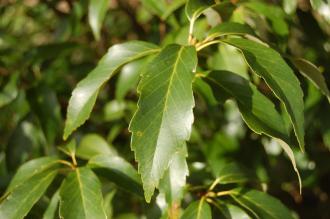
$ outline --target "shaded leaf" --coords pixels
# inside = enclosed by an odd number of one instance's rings
[[[134,60],[153,53],[157,52],[158,48],[152,44],[140,41],[132,41],[126,43],[114,45],[109,49],[107,53],[100,61],[94,70],[89,73],[87,77],[80,81],[72,93],[67,111],[67,118],[66,120],[63,138],[66,139],[71,133],[88,119],[96,100],[99,90],[104,83],[109,80],[114,73],[123,65]]]
[[[60,200],[59,191],[56,191],[51,199],[45,212],[44,213],[42,218],[45,219],[55,219],[57,215],[59,200]]]
[[[203,198],[202,200],[193,202],[194,203],[189,204],[189,206],[185,209],[183,214],[181,217],[181,219],[210,219],[212,218],[211,209],[208,203],[207,204]]]
[[[0,108],[8,104],[16,98],[18,94],[17,83],[18,78],[18,74],[13,74],[10,78],[7,84],[5,85],[3,89],[0,93]]]
[[[46,137],[49,144],[50,145],[54,144],[56,137],[61,134],[61,130],[63,129],[63,121],[61,116],[60,105],[57,98],[56,93],[51,89],[43,84],[41,84],[36,87],[28,91],[28,99],[31,107],[39,119],[43,131]]]
[[[283,102],[288,113],[289,113],[292,124],[301,149],[304,150],[304,114],[303,93],[298,80],[293,71],[276,51],[261,44],[249,40],[236,38],[231,38],[223,41],[240,49],[244,55],[247,62],[253,71],[265,80],[268,85],[279,99]]]
[[[103,204],[103,199],[101,191],[101,185],[98,179],[94,173],[90,169],[86,167],[74,169],[74,172],[70,173],[63,182],[60,188],[60,217],[67,219],[87,219],[94,218],[92,219],[106,218],[106,216]]]
[[[256,190],[242,189],[238,189],[232,190],[232,194],[231,197],[239,204],[244,208],[251,212],[256,218],[269,219],[278,219],[280,218],[293,219],[293,217],[288,209],[278,200],[271,196],[266,193]]]
[[[244,24],[233,22],[224,22],[212,28],[209,32],[207,38],[213,39],[219,37],[227,35],[246,35],[246,34],[250,35],[255,36],[254,30],[249,26]]]
[[[187,16],[189,20],[195,20],[202,14],[204,10],[210,7],[215,4],[214,0],[188,0],[188,1],[186,4],[185,11]]]
[[[189,139],[193,120],[193,112],[194,102],[192,90],[193,72],[196,68],[197,62],[196,52],[194,47],[185,47],[173,44],[164,48],[158,56],[151,62],[142,78],[138,88],[140,95],[138,103],[138,108],[130,124],[129,130],[132,132],[131,147],[139,164],[139,172],[142,177],[143,186],[147,202],[149,202],[153,193],[165,171],[169,165],[173,155],[184,147],[185,141]]]
[[[213,71],[204,79],[212,85],[215,97],[221,100],[225,96],[231,97],[235,99],[244,120],[253,131],[259,134],[263,133],[269,136],[282,139],[288,142],[289,140],[289,133],[285,126],[282,116],[277,112],[273,103],[261,93],[258,90],[252,83],[236,74],[226,71]]]
[[[23,184],[31,178],[51,168],[58,167],[59,165],[58,159],[53,157],[41,157],[27,162],[20,167],[12,179],[6,191],[6,193],[8,193],[12,192],[15,188]]]
[[[325,79],[322,74],[316,66],[312,63],[304,59],[299,58],[295,58],[291,60],[295,66],[299,71],[302,75],[309,79],[326,97],[327,95],[327,97],[330,102],[330,92],[327,86]]]
[[[142,59],[127,64],[123,67],[119,75],[116,85],[116,89],[115,93],[117,101],[118,100],[122,100],[125,96],[131,89],[135,88],[139,80],[139,77],[143,68],[148,60],[149,59]]]
[[[289,158],[290,160],[294,170],[298,178],[299,183],[300,195],[302,191],[302,183],[299,171],[297,167],[295,157],[293,152],[289,145],[285,142],[280,140],[281,139],[277,139],[280,145],[286,154]]]
[[[170,2],[169,5],[163,13],[162,15],[162,19],[164,20],[172,14],[173,14],[173,12],[182,6],[186,3],[186,0],[174,0]]]
[[[257,13],[258,15],[262,15],[266,17],[270,22],[273,30],[274,30],[274,32],[281,36],[287,36],[289,33],[289,28],[287,23],[285,20],[285,14],[283,10],[281,8],[274,5],[268,4],[261,1],[250,1],[246,3],[243,5]]]
[[[243,183],[248,181],[255,180],[255,177],[251,174],[244,168],[238,164],[231,162],[233,163],[226,164],[219,170],[217,179],[220,184],[237,183]]]
[[[101,154],[110,156],[115,155],[117,155],[117,151],[111,146],[107,143],[107,141],[97,134],[87,134],[82,138],[77,149],[76,154],[79,157],[85,159],[89,159],[97,155]]]
[[[112,155],[111,156],[107,155],[98,155],[90,159],[88,163],[88,167],[92,168],[94,171],[103,176],[120,187],[126,190],[131,191],[139,195],[143,195],[140,178],[137,172],[132,165],[122,158],[118,156]]]
[[[104,19],[108,8],[109,2],[109,0],[89,0],[88,18],[89,24],[90,25],[94,35],[95,39],[98,40],[100,39],[100,32],[102,25]]]
[[[46,190],[55,177],[57,173],[57,169],[53,167],[53,168],[48,169],[33,175],[31,177],[27,178],[22,182],[18,185],[11,189],[9,193],[7,194],[5,198],[0,204],[0,218],[13,219],[17,219],[24,218],[33,206],[40,198]]]

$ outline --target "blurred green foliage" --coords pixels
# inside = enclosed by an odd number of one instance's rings
[[[89,120],[73,133],[72,139],[77,149],[70,149],[62,138],[68,102],[77,83],[89,73],[112,45],[132,40],[143,40],[163,46],[173,43],[187,44],[189,23],[185,15],[184,0],[113,0],[109,1],[31,0],[1,0],[0,5],[0,194],[6,195],[6,189],[20,166],[30,160],[46,156],[56,156],[67,162],[73,153],[78,165],[89,165],[100,178],[101,184],[91,186],[103,193],[105,213],[110,218],[166,218],[168,214],[164,196],[159,195],[148,204],[144,201],[139,178],[131,168],[137,166],[130,145],[129,123],[135,111],[138,98],[136,90],[140,74],[150,60],[145,58],[125,65],[113,79],[102,87]],[[296,218],[330,218],[330,108],[328,91],[317,89],[314,83],[304,77],[299,70],[304,74],[305,65],[324,76],[323,87],[330,86],[330,1],[302,0],[237,1],[231,0],[204,12],[200,19],[196,21],[194,35],[197,41],[205,38],[209,29],[225,20],[249,25],[258,37],[282,54],[296,73],[304,93],[305,137],[305,154],[296,147],[292,148],[302,180],[302,195],[299,194],[299,184],[289,159],[277,141],[263,135],[257,135],[246,126],[234,101],[218,102],[205,82],[198,78],[193,85],[195,101],[193,132],[187,145],[189,174],[181,207],[193,209],[196,202],[217,177],[237,171],[240,176],[238,182],[233,178],[219,187],[222,191],[234,188],[232,183],[247,184],[252,188],[264,190],[281,201],[292,211]],[[283,106],[275,97],[264,81],[252,74],[239,51],[231,46],[222,44],[212,46],[200,52],[198,73],[208,69],[232,71],[253,82],[259,90],[273,101],[277,109],[283,112]],[[61,172],[25,218],[55,218],[59,196],[57,189],[68,172]],[[206,219],[208,211],[212,211],[214,218],[243,218],[250,217],[227,196],[210,208],[206,203],[201,206]],[[250,195],[262,203],[259,192],[254,190],[246,192],[235,190],[233,194],[241,193],[242,202]],[[94,173],[82,167],[80,171],[93,179]],[[294,57],[304,58],[303,63],[288,62]],[[194,218],[194,212],[185,212],[182,218]],[[215,210],[218,204],[225,215],[218,215]],[[70,190],[71,174],[65,183]],[[106,155],[114,159],[102,162]],[[39,174],[33,179],[38,182]],[[286,124],[291,123],[287,117]],[[93,155],[102,156],[96,159]]]

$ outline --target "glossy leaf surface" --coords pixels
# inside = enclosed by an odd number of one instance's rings
[[[185,143],[189,138],[193,121],[193,112],[194,102],[192,90],[193,70],[194,72],[197,64],[196,50],[192,47],[185,47],[173,44],[164,48],[161,52],[149,65],[138,87],[140,98],[138,102],[138,109],[133,118],[129,128],[132,133],[131,146],[135,153],[135,157],[139,164],[139,173],[141,174],[146,200],[149,202],[154,191],[167,168],[168,168],[173,155],[184,147]]]
[[[183,147],[181,151],[179,151],[173,155],[173,158],[170,165],[168,169],[165,173],[163,177],[160,181],[159,189],[161,193],[165,193],[166,202],[173,206],[180,206],[180,203],[183,196],[183,191],[186,184],[186,178],[189,173],[188,166],[186,161],[186,157],[188,156],[186,145],[185,147]]]
[[[236,38],[233,38],[223,41],[240,49],[244,55],[247,62],[253,71],[258,75],[263,78],[274,93],[284,104],[286,109],[290,116],[291,121],[297,138],[301,149],[304,150],[304,113],[303,94],[300,83],[292,70],[283,59],[276,51],[261,44],[249,40]]]
[[[289,135],[284,124],[284,122],[280,114],[276,110],[274,104],[266,97],[251,83],[249,81],[238,75],[227,71],[213,71],[205,78],[212,86],[214,93],[214,95],[220,99],[227,96],[235,99],[244,120],[252,130],[259,134],[263,133],[272,137],[283,139],[285,141],[289,141]]]
[[[63,182],[60,188],[60,217],[68,219],[74,219],[78,218],[83,219],[105,219],[106,216],[103,204],[103,199],[101,191],[101,185],[98,179],[94,173],[90,169],[86,167],[74,169],[74,172],[70,173]]]
[[[96,100],[99,90],[104,83],[109,80],[114,73],[123,65],[134,60],[153,53],[157,52],[158,48],[154,45],[149,43],[138,41],[132,41],[126,43],[114,45],[109,49],[107,53],[100,61],[94,70],[89,73],[87,77],[80,81],[72,93],[67,111],[67,116],[63,138],[66,139],[71,133],[88,119]]]

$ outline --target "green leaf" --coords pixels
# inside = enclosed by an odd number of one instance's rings
[[[72,139],[72,140],[63,146],[58,147],[59,150],[61,151],[65,154],[72,158],[74,158],[76,153],[76,143],[75,139]]]
[[[116,190],[112,190],[112,191],[105,195],[104,201],[104,205],[106,214],[109,219],[113,218],[113,211],[114,211],[112,203],[114,197],[116,193]]]
[[[219,170],[218,175],[217,181],[221,184],[236,183],[243,183],[248,181],[255,180],[255,177],[251,174],[244,168],[236,163],[232,162],[233,163],[226,164]]]
[[[299,183],[300,195],[302,191],[302,183],[299,171],[297,167],[295,157],[293,152],[289,145],[285,142],[280,140],[281,139],[277,139],[279,144],[280,144],[281,147],[289,158],[293,167],[294,170],[298,178]]]
[[[255,34],[252,28],[247,25],[239,23],[233,22],[224,22],[212,28],[209,32],[207,38],[212,39],[223,36],[230,35],[246,35],[246,34],[250,35],[255,36]]]
[[[247,79],[249,79],[248,70],[248,66],[245,61],[244,57],[239,50],[235,47],[225,44],[220,44],[218,48],[218,51],[212,56],[208,57],[207,63],[209,67],[209,69],[216,70],[226,70],[238,74]]]
[[[277,219],[281,218],[290,219],[294,219],[290,212],[280,201],[269,195],[263,192],[255,190],[243,189],[239,189],[232,190],[231,197],[240,205],[252,213],[256,218],[269,219]]]
[[[188,2],[186,4],[185,11],[187,16],[190,21],[195,20],[202,14],[204,10],[208,8],[213,6],[215,4],[214,0],[188,0]]]
[[[150,10],[154,13],[158,15],[160,18],[163,13],[164,13],[166,6],[166,2],[163,0],[141,0],[142,3],[144,7],[145,7]]]
[[[293,14],[296,10],[298,4],[298,0],[283,0],[282,4],[283,6],[284,11],[288,14]]]
[[[234,205],[221,202],[217,202],[218,204],[216,205],[219,209],[221,212],[221,213],[225,219],[251,219],[251,218],[244,210],[239,207]]]
[[[295,59],[291,59],[296,68],[298,69],[300,73],[308,79],[328,98],[328,99],[330,103],[330,92],[327,86],[325,79],[322,74],[316,66],[312,63],[304,59],[300,58],[293,58]]]
[[[161,17],[164,20],[168,18],[172,13],[173,15],[173,12],[182,6],[186,3],[186,0],[172,0],[169,4],[169,5],[163,13]]]
[[[113,147],[108,144],[106,140],[101,137],[100,135],[94,134],[87,134],[82,138],[77,149],[76,154],[79,157],[85,159],[89,159],[97,155],[101,154],[110,156],[115,155],[117,155],[117,151]]]
[[[310,3],[311,1],[312,8],[318,12],[326,21],[326,22],[330,23],[330,13],[329,15],[330,1],[328,0],[327,2],[324,0],[311,0]]]
[[[148,59],[141,59],[127,64],[123,67],[119,75],[116,85],[116,89],[115,93],[117,101],[118,100],[123,100],[126,94],[133,88],[135,88],[138,83],[140,74]]]
[[[66,139],[71,133],[88,119],[96,100],[99,91],[102,85],[111,78],[114,73],[123,65],[127,63],[135,60],[144,56],[149,55],[158,51],[158,48],[152,44],[140,41],[132,41],[129,42],[112,46],[107,53],[100,61],[95,69],[87,75],[88,76],[78,83],[72,94],[67,111],[67,116],[63,138]]]
[[[57,158],[51,157],[43,157],[32,160],[31,160],[22,165],[17,171],[10,183],[5,193],[9,193],[13,191],[16,187],[20,186],[30,179],[31,178],[36,176],[37,175],[42,173],[51,168],[58,167],[59,163]]]
[[[90,159],[88,163],[88,167],[92,168],[99,175],[103,176],[114,183],[118,186],[124,188],[124,189],[135,193],[139,195],[143,195],[140,178],[137,172],[132,165],[122,158],[118,156],[110,155],[112,156],[106,155],[99,155]]]
[[[18,94],[17,83],[18,78],[18,74],[16,73],[11,76],[8,82],[4,87],[2,91],[0,93],[0,108],[8,104],[16,98]]]
[[[236,38],[231,38],[223,41],[238,48],[241,50],[247,62],[255,73],[264,79],[268,85],[279,99],[283,102],[288,113],[289,113],[292,124],[301,149],[304,150],[304,113],[303,94],[300,83],[292,70],[283,59],[276,51],[261,44],[249,40]]]
[[[312,8],[316,10],[320,8],[318,7],[321,7],[322,4],[324,4],[323,0],[310,0],[311,6],[314,7]]]
[[[282,116],[277,112],[273,103],[261,93],[258,90],[253,84],[239,75],[226,71],[213,71],[204,79],[211,84],[216,98],[220,100],[225,96],[234,98],[237,102],[238,107],[246,124],[255,132],[259,134],[263,133],[269,136],[282,139],[287,142],[289,142],[289,133],[285,126]]]
[[[106,216],[103,204],[103,199],[101,191],[101,185],[96,175],[90,169],[86,167],[74,169],[74,172],[70,173],[63,182],[60,188],[60,217],[67,219],[87,219],[94,218],[92,219],[106,218]]]
[[[211,219],[212,217],[211,209],[208,203],[206,203],[204,199],[199,200],[201,201],[196,201],[190,204],[189,205],[184,211],[183,216],[182,214],[181,219]]]
[[[55,91],[51,89],[42,83],[35,87],[31,89],[29,89],[27,93],[29,102],[32,109],[39,119],[42,129],[47,139],[49,145],[53,145],[55,140],[57,136],[60,136],[63,128],[63,121],[61,115],[61,108],[56,95]]]
[[[98,40],[100,39],[100,32],[102,25],[104,19],[108,8],[109,2],[108,0],[89,0],[88,19],[90,27],[91,26],[95,39]]]
[[[146,200],[149,202],[154,191],[167,168],[168,168],[173,155],[184,147],[185,141],[189,139],[191,131],[191,126],[193,122],[193,112],[194,102],[192,90],[192,83],[197,62],[197,57],[195,48],[190,46],[186,47],[173,44],[165,47],[157,57],[151,62],[143,76],[138,88],[140,96],[138,103],[138,108],[130,124],[129,130],[132,132],[131,147],[139,164],[139,173],[141,174]]]
[[[170,165],[168,169],[165,173],[159,184],[159,189],[160,193],[164,193],[165,195],[166,200],[170,207],[173,206],[180,206],[180,203],[183,196],[184,189],[186,182],[186,177],[188,176],[189,172],[188,167],[186,162],[186,158],[188,155],[186,146],[181,150],[174,154]]]
[[[268,4],[261,1],[250,1],[246,3],[243,5],[257,13],[258,15],[262,15],[266,17],[270,22],[273,30],[274,30],[274,32],[281,36],[287,36],[289,33],[289,28],[287,23],[285,20],[285,16],[286,16],[284,12],[281,8],[274,5]]]
[[[58,171],[57,169],[53,167],[33,175],[29,177],[24,177],[25,179],[18,185],[11,189],[4,199],[0,204],[0,218],[11,219],[19,219],[24,218],[33,206],[40,198],[54,179]],[[28,173],[31,174],[31,172]]]
[[[56,191],[50,201],[46,210],[43,215],[43,219],[54,219],[57,217],[55,216],[58,209],[59,199],[60,201],[59,191]]]

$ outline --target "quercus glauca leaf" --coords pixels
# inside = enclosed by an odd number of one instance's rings
[[[23,218],[26,216],[33,206],[40,198],[44,193],[55,177],[58,171],[58,167],[53,166],[48,168],[41,171],[37,170],[35,173],[28,177],[24,177],[20,174],[20,179],[24,180],[17,184],[12,188],[8,192],[0,204],[0,218],[13,219]],[[30,172],[24,174],[30,174]]]
[[[289,142],[289,133],[284,124],[284,122],[280,114],[276,110],[274,104],[266,97],[250,82],[237,74],[226,71],[213,71],[205,77],[205,80],[212,85],[213,92],[216,98],[220,100],[224,95],[236,99],[238,107],[246,124],[255,132],[259,134],[265,134],[269,136],[279,138]]]
[[[182,216],[181,215],[181,219],[211,219],[212,217],[211,209],[209,204],[202,198],[201,200],[193,202],[185,209]]]
[[[188,2],[186,4],[185,11],[187,16],[189,20],[195,20],[201,15],[204,10],[210,7],[215,4],[215,1],[213,0],[188,0]]]
[[[189,34],[188,43],[190,43],[191,44],[193,40],[193,36],[192,35],[195,22],[199,16],[203,13],[203,11],[210,7],[211,7],[215,4],[214,0],[188,0],[187,4],[186,2],[185,11],[186,15],[190,23],[189,30]]]
[[[251,27],[245,24],[238,23],[234,22],[224,22],[214,27],[208,32],[208,36],[207,37],[208,39],[212,39],[223,36],[228,35],[246,35],[256,36],[256,35]]]
[[[174,154],[171,162],[169,167],[166,171],[163,177],[160,181],[159,185],[159,189],[160,193],[164,193],[166,200],[169,205],[169,211],[172,217],[175,217],[179,208],[181,200],[183,196],[184,188],[186,184],[186,178],[189,173],[188,166],[186,161],[186,157],[188,156],[186,145],[181,150]]]
[[[250,40],[239,38],[230,38],[222,41],[240,49],[251,69],[258,75],[264,79],[267,84],[272,90],[275,95],[283,102],[292,122],[293,128],[301,149],[304,150],[304,112],[303,93],[298,80],[293,71],[283,59],[278,52],[261,44]]]
[[[42,157],[27,162],[18,169],[11,181],[6,191],[6,193],[10,193],[13,189],[21,184],[22,184],[30,178],[51,168],[58,167],[59,165],[58,159],[54,157]]]
[[[107,219],[103,203],[103,199],[101,189],[101,184],[99,180],[92,170],[86,167],[81,168],[77,168],[66,177],[62,184],[60,188],[60,201],[59,214],[61,218],[72,219],[91,219],[89,218],[98,219]]]
[[[107,0],[91,0],[89,1],[88,16],[88,20],[94,35],[95,39],[98,40],[100,39],[100,33],[102,25],[102,23],[105,17],[108,7],[109,1]]]
[[[173,44],[167,46],[151,61],[142,78],[138,87],[138,91],[140,95],[138,103],[138,109],[132,119],[129,128],[132,133],[131,142],[131,147],[135,154],[135,157],[138,163],[138,169],[141,176],[145,195],[147,202],[150,202],[154,190],[158,185],[160,180],[169,166],[174,154],[182,149],[189,138],[193,121],[193,114],[194,100],[192,90],[192,83],[197,62],[196,51],[194,47],[186,47]]]
[[[78,83],[71,96],[67,110],[67,115],[63,138],[67,139],[70,134],[77,128],[83,124],[89,117],[100,89],[113,75],[116,72],[125,64],[148,55],[155,53],[159,51],[158,47],[150,43],[139,41],[131,41],[125,43],[114,45],[108,51],[106,55],[104,55],[95,68],[82,80]]]
[[[299,72],[313,83],[328,99],[329,103],[330,101],[330,92],[326,82],[324,76],[316,66],[312,63],[304,59],[300,58],[292,58],[291,60],[292,62],[299,71]]]
[[[255,218],[272,219],[282,218],[293,219],[293,217],[291,213],[280,201],[264,192],[259,191],[250,189],[238,188],[230,191],[230,195],[236,203],[237,203],[251,213]]]
[[[132,165],[122,158],[118,156],[108,154],[110,155],[98,155],[91,158],[88,163],[88,167],[92,168],[97,174],[114,183],[118,186],[128,191],[132,192],[141,196],[143,196],[143,192],[140,178],[137,172]]]
[[[43,215],[43,219],[53,219],[57,217],[55,216],[57,212],[56,211],[58,208],[60,196],[59,195],[59,191],[57,190],[54,194],[50,200],[50,201],[46,210]]]

